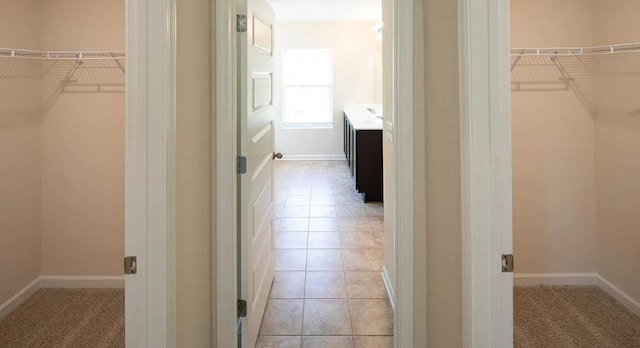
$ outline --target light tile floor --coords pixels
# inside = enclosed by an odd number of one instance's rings
[[[275,212],[274,227],[277,232],[275,258],[276,272],[256,348],[393,348],[393,314],[383,283],[381,274],[384,258],[383,206],[379,203],[363,203],[361,198],[355,191],[349,168],[345,161],[279,161],[276,166],[275,181]]]

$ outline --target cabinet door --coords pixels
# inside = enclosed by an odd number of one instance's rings
[[[355,175],[356,189],[363,195],[365,202],[372,201],[382,201],[383,189],[383,184],[382,131],[378,130],[365,130],[357,132],[355,144],[356,149],[355,162]]]
[[[350,140],[350,161],[351,175],[355,177],[356,169],[356,158],[357,154],[356,149],[356,143],[357,129],[356,131],[350,123],[350,130],[349,134]]]
[[[343,151],[346,156],[348,161],[348,132],[348,121],[346,116],[347,115],[343,113]]]

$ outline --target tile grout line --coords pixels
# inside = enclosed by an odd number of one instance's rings
[[[345,249],[342,240],[342,231],[338,226],[337,236],[338,234],[338,246],[340,253],[342,264],[341,273],[344,280],[344,288],[349,308],[348,312],[351,328],[351,335],[340,335],[338,336],[351,337],[351,342],[355,347],[355,335],[353,331],[353,319],[351,307],[351,302],[352,298],[349,293],[347,282],[345,260],[344,253]],[[315,204],[310,201],[309,206],[308,220],[309,224],[306,232],[307,234],[305,258],[303,300],[303,324],[304,322],[304,306],[307,299],[307,283],[309,270],[308,269],[309,261],[310,239],[311,209],[319,205],[327,205],[325,204]],[[332,206],[334,211],[332,215],[327,217],[339,219],[338,212],[338,206],[335,200],[336,195],[339,193],[336,186],[332,185],[333,202]],[[372,229],[371,224],[368,218],[369,216],[365,210],[360,208],[356,216],[365,218],[366,230],[370,233]],[[313,193],[314,182],[312,178],[310,186],[310,193]],[[324,168],[323,170],[325,177],[329,174],[333,173]],[[336,172],[334,173],[341,176],[345,176],[349,173]],[[303,328],[300,344],[303,345],[304,332]],[[354,202],[346,202],[346,205],[355,205]],[[318,173],[317,169],[311,167],[314,173]],[[345,188],[341,187],[340,190],[349,191]],[[337,298],[327,298],[327,300],[332,300]],[[317,248],[320,249],[334,249],[332,248]],[[353,249],[364,249],[359,247]],[[359,202],[360,206],[364,202]],[[368,297],[364,297],[363,299],[368,299]],[[314,174],[314,176],[321,174]],[[307,185],[302,186],[306,187]]]
[[[354,318],[351,309],[351,299],[348,288],[346,273],[346,267],[342,245],[342,241],[340,241],[341,247],[341,252],[343,264],[343,275],[345,283],[345,291],[347,299],[348,310],[350,326],[352,344],[355,346],[353,323]]]
[[[342,234],[339,220],[337,216],[337,208],[336,210],[336,221],[338,225],[338,234],[340,250],[342,261],[342,271],[345,287],[345,292],[347,300],[348,311],[351,336],[351,342],[354,347],[355,345],[354,333],[353,326],[353,322],[354,318],[352,314],[350,296],[348,287],[348,283],[346,275],[346,263],[344,255],[344,246],[342,240]],[[336,192],[334,189],[334,201]]]
[[[307,229],[307,247],[305,253],[305,258],[304,279],[303,288],[302,311],[302,315],[301,320],[302,320],[300,333],[301,337],[300,344],[303,348],[304,340],[304,323],[307,295],[306,290],[307,292],[308,266],[308,261],[309,257],[308,253],[309,249],[308,247],[309,243],[309,234],[310,218],[308,218]],[[310,214],[310,204],[309,206],[309,216]]]

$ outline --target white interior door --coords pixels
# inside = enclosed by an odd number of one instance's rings
[[[273,174],[274,133],[273,82],[274,65],[273,52],[273,34],[274,12],[264,0],[247,0],[247,30],[239,37],[240,77],[240,112],[239,123],[240,155],[247,158],[246,174],[241,175],[239,189],[240,234],[239,238],[240,248],[240,297],[247,301],[247,317],[242,323],[242,347],[254,347],[273,278],[273,189],[274,185]]]

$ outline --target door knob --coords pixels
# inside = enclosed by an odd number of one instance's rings
[[[273,153],[273,157],[274,161],[276,159],[282,159],[283,157],[282,153],[276,152]]]

